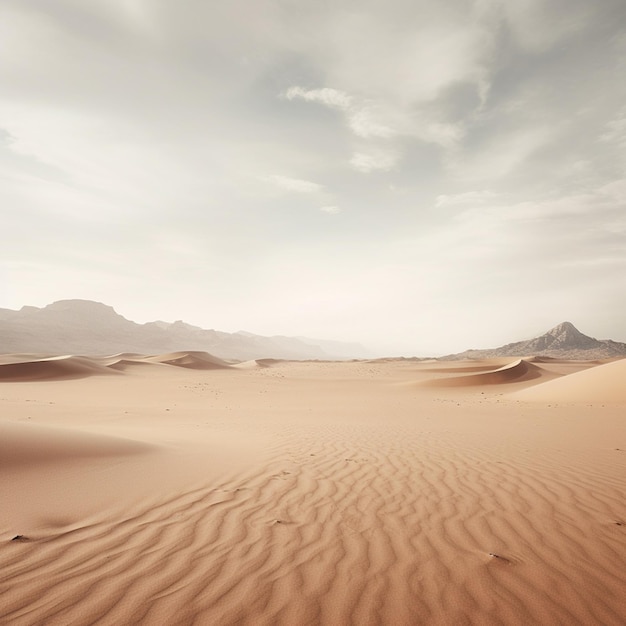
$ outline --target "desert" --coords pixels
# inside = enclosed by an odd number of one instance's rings
[[[574,360],[532,357],[454,360],[380,359],[346,361],[259,359],[235,363],[201,352],[178,352],[159,355],[122,354],[98,357],[20,354],[4,355],[0,365],[0,572],[0,623],[16,625],[59,624],[622,624],[626,619],[623,597],[626,575],[624,478],[626,474],[626,359]]]
[[[0,0],[0,626],[626,626],[626,0],[398,0],[318,2],[314,0]]]

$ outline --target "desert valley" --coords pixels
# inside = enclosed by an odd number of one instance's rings
[[[626,584],[626,508],[623,489],[626,472],[626,360],[617,355],[580,359],[526,353],[437,359],[288,360],[268,357],[243,361],[217,357],[203,351],[181,350],[147,356],[139,353],[93,356],[10,353],[0,363],[0,572],[0,623],[16,625],[56,624],[623,624],[626,619],[623,590]],[[548,351],[608,349],[564,323],[532,345]]]

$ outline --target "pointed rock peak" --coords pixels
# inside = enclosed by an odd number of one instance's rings
[[[595,339],[580,332],[571,322],[566,321],[559,324],[544,334],[535,338],[505,345],[498,348],[483,350],[469,350],[456,355],[450,355],[445,359],[470,358],[521,357],[530,355],[569,359],[601,359],[622,356],[626,356],[626,343]]]
[[[599,346],[599,342],[593,338],[581,333],[571,322],[563,322],[552,329],[542,337],[537,338],[537,342],[541,343],[543,348],[586,349]]]
[[[566,334],[581,335],[582,333],[570,322],[566,321],[559,324],[550,330],[548,334],[555,336]]]

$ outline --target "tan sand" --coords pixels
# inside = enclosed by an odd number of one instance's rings
[[[607,363],[566,377],[519,393],[516,397],[530,401],[565,402],[563,403],[580,402],[611,403],[626,404],[626,358],[616,361]]]
[[[442,363],[396,360],[345,363],[261,361],[234,367],[199,352],[170,355],[51,359],[28,355],[6,356],[0,368],[0,624],[126,624],[622,624],[626,622],[626,499],[626,398],[620,388],[626,361],[603,364],[532,360]]]

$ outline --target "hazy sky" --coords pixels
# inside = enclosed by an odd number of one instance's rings
[[[66,297],[103,301],[133,321],[181,319],[208,328],[358,341],[380,352],[427,355],[495,345],[533,336],[566,319],[595,337],[626,340],[626,7],[624,0],[400,0],[371,1],[233,0],[3,0],[0,9],[0,307],[41,306]]]

